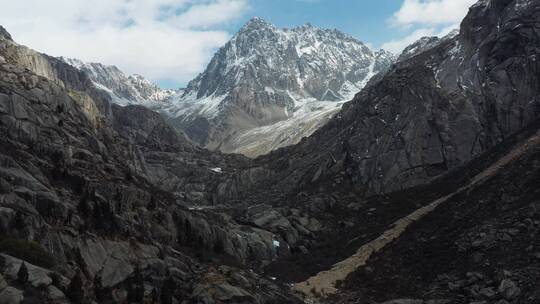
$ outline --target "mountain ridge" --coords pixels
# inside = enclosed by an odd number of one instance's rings
[[[77,59],[59,58],[65,62],[88,74],[92,81],[111,96],[112,102],[122,105],[139,104],[158,111],[175,127],[199,145],[229,153],[241,153],[252,157],[267,153],[277,148],[296,143],[322,126],[376,74],[388,68],[395,60],[395,56],[383,50],[372,51],[356,38],[335,29],[319,29],[308,23],[292,28],[279,28],[259,17],[252,17],[216,54],[205,70],[189,83],[186,89],[164,90],[137,75],[127,76],[116,67],[97,63],[85,63]],[[332,73],[333,80],[314,76]],[[321,64],[326,71],[320,71]]]
[[[118,67],[111,65],[106,65],[99,63],[86,63],[78,59],[61,57],[59,59],[88,74],[91,80],[101,89],[109,93],[114,103],[121,105],[137,104],[151,107],[164,102],[170,97],[178,92],[177,90],[163,89],[148,80],[142,76],[137,74],[129,75],[125,75]]]
[[[242,146],[251,146],[250,156],[254,156],[266,153],[278,147],[295,143],[325,123],[340,107],[362,88],[373,75],[389,67],[395,59],[389,53],[382,51],[373,52],[357,39],[336,30],[322,30],[309,25],[280,29],[260,18],[251,18],[228,43],[217,52],[204,72],[189,83],[182,96],[174,97],[170,108],[165,110],[171,118],[171,123],[183,131],[196,142],[211,149],[219,149],[226,152],[245,152]],[[296,131],[297,136],[284,136],[292,129],[279,124],[298,125],[302,120],[294,117],[297,112],[303,113],[302,117],[308,116],[307,127]],[[282,127],[281,140],[272,137],[272,132],[264,131],[273,126],[278,129]],[[258,148],[257,140],[264,140],[269,137],[274,144],[267,142],[268,148]]]

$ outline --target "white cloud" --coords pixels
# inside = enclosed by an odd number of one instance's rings
[[[451,24],[460,22],[468,12],[468,8],[478,0],[405,0],[401,7],[393,16],[392,21],[399,25],[428,24],[436,25],[445,24]]]
[[[424,36],[442,36],[459,27],[459,24],[466,15],[470,6],[477,2],[477,0],[404,0],[403,4],[397,12],[390,18],[389,23],[396,28],[401,28],[404,32],[404,37],[383,43],[382,48],[398,54],[407,46]]]
[[[453,25],[447,26],[441,29],[441,28],[432,27],[428,28],[420,28],[413,31],[409,34],[402,38],[386,42],[380,47],[395,54],[398,54],[403,51],[406,47],[423,37],[430,36],[436,36],[440,37],[444,36],[448,34],[453,30],[459,27],[458,23]]]
[[[363,43],[369,48],[373,50],[375,49],[375,47],[373,43],[364,41]]]
[[[176,24],[185,27],[199,27],[206,28],[210,26],[217,25],[229,21],[233,17],[238,16],[238,13],[244,11],[247,6],[247,2],[243,0],[237,0],[233,1],[229,0],[219,0],[213,3],[205,5],[195,5],[191,7],[184,13],[175,18]]]
[[[16,41],[42,52],[55,56],[63,56],[79,58],[85,61],[100,62],[117,65],[126,72],[143,74],[153,80],[174,81],[180,83],[184,83],[200,72],[216,48],[224,44],[230,36],[226,31],[215,30],[214,27],[233,21],[242,16],[248,7],[248,0],[52,0],[25,0],[4,2],[0,11],[0,20]]]
[[[421,38],[427,36],[431,36],[435,35],[435,30],[431,28],[421,29],[416,30],[404,37],[400,39],[388,41],[382,45],[382,48],[393,53],[398,54],[406,47]]]

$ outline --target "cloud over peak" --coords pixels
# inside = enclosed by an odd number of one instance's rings
[[[469,7],[478,0],[405,0],[400,9],[393,15],[392,20],[395,23],[399,25],[412,25],[416,24],[429,25],[446,25],[459,23],[467,13]]]
[[[389,23],[396,28],[401,28],[409,31],[403,38],[389,41],[383,44],[382,48],[398,54],[408,45],[425,36],[442,36],[447,34],[454,29],[459,27],[459,24],[466,15],[470,6],[474,4],[478,0],[404,0],[399,10],[389,19]]]
[[[225,43],[229,37],[229,33],[215,28],[240,17],[248,8],[247,0],[54,0],[47,1],[35,0],[5,2],[0,13],[0,19],[18,42],[54,56],[63,56],[79,58],[85,61],[99,62],[117,65],[126,72],[143,74],[155,81],[186,82],[202,69],[214,50]]]

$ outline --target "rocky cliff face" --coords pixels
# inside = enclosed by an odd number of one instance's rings
[[[99,88],[110,94],[113,102],[122,105],[127,105],[131,104],[142,105],[149,107],[154,107],[158,106],[171,96],[177,93],[178,91],[161,89],[160,87],[141,76],[136,74],[127,76],[119,69],[115,66],[109,66],[98,63],[85,63],[77,59],[65,58],[62,57],[61,60],[83,72],[87,73],[89,77],[94,83]]]
[[[10,34],[5,30],[6,29],[1,26],[0,27],[0,36],[7,40],[13,41],[12,40],[12,38]]]
[[[337,183],[345,183],[368,193],[385,193],[429,182],[433,178],[466,163],[531,122],[539,113],[538,91],[539,87],[537,49],[540,43],[535,26],[537,3],[522,1],[481,1],[473,7],[462,25],[459,35],[438,43],[435,47],[396,64],[385,76],[362,91],[325,126],[300,144],[263,158],[270,164],[280,163],[277,188],[292,188],[330,179]]]
[[[540,177],[540,120],[536,122],[524,131],[511,139],[519,141],[513,150],[507,150],[509,141],[504,142],[495,149],[498,153],[484,155],[480,160],[467,165],[467,169],[456,173],[460,175],[469,173],[483,162],[495,162],[496,166],[491,167],[486,174],[492,175],[478,183],[476,187],[455,194],[424,219],[413,224],[393,243],[375,254],[361,267],[347,277],[339,294],[322,303],[384,303],[391,304],[470,303],[537,303],[540,299],[540,292],[536,286],[540,279],[540,256],[539,249],[540,217],[538,196],[540,191],[537,181]],[[433,185],[428,187],[429,193],[437,193],[447,186]],[[505,150],[503,159],[510,162],[500,166],[496,155]]]
[[[0,299],[13,303],[24,301],[64,303],[111,302],[115,303],[153,301],[164,303],[188,301],[195,303],[253,303],[298,302],[286,288],[245,269],[258,269],[288,251],[278,251],[281,237],[266,229],[236,222],[225,212],[206,212],[202,206],[216,205],[235,188],[216,190],[219,185],[248,162],[244,158],[213,153],[197,148],[167,125],[158,114],[140,106],[120,107],[111,103],[111,96],[96,86],[88,75],[57,59],[37,53],[10,40],[4,34],[0,39],[0,128],[1,135],[0,173]]]
[[[354,94],[361,90],[372,76],[388,69],[394,59],[392,55],[383,51],[374,52],[356,39],[335,30],[323,30],[315,28],[309,24],[291,29],[279,29],[259,18],[254,18],[247,23],[226,45],[217,52],[205,71],[190,83],[183,94],[174,98],[166,111],[172,118],[172,123],[181,129],[192,139],[203,146],[228,152],[240,152],[250,155],[260,155],[276,148],[298,142],[302,137],[307,136],[322,125],[339,110],[344,101],[350,100]]]

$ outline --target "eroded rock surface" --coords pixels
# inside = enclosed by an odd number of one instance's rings
[[[246,159],[209,152],[195,147],[165,123],[159,115],[144,108],[135,106],[123,108],[110,103],[110,96],[95,88],[87,75],[58,60],[18,45],[4,35],[0,40],[0,53],[5,60],[0,66],[0,129],[2,134],[0,156],[0,207],[3,250],[24,255],[25,261],[8,255],[2,256],[2,300],[17,304],[21,299],[42,301],[48,299],[57,303],[96,301],[137,302],[152,298],[163,303],[187,301],[197,303],[201,297],[208,303],[240,298],[249,299],[250,303],[269,303],[280,299],[286,302],[298,301],[282,285],[241,269],[243,264],[258,267],[265,259],[270,261],[278,256],[272,244],[273,232],[233,223],[225,218],[222,222],[210,221],[212,228],[208,231],[203,224],[208,216],[189,210],[196,206],[217,204],[235,190],[216,190],[232,173],[246,164]],[[236,266],[219,271],[220,280],[214,281],[207,277],[214,264],[223,259]],[[234,244],[236,231],[248,236],[239,248]],[[49,256],[47,265],[35,266],[33,262],[40,263],[39,255]],[[223,239],[231,242],[214,249]],[[262,285],[268,286],[263,293],[258,287]],[[187,219],[194,223],[188,230]],[[30,254],[41,247],[39,254]],[[256,247],[257,255],[250,253]],[[222,168],[219,173],[211,169]]]

